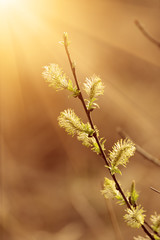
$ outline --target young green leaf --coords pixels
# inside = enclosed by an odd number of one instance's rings
[[[131,186],[131,190],[129,196],[129,201],[131,205],[135,207],[136,205],[137,200],[139,196],[139,194],[137,192],[135,188],[135,181],[133,181]]]

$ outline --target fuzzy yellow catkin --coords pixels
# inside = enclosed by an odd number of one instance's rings
[[[145,212],[141,206],[140,205],[135,207],[131,206],[131,209],[126,209],[127,214],[124,215],[124,218],[128,225],[132,227],[133,228],[137,228],[141,227],[142,224],[144,224],[145,215],[144,212]]]
[[[121,139],[121,140],[114,144],[113,148],[112,149],[109,154],[109,158],[113,167],[117,167],[119,165],[127,166],[126,165],[130,157],[134,155],[136,148],[135,149],[135,144],[129,139]]]

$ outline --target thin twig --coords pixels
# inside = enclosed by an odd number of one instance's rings
[[[64,45],[66,52],[70,65],[73,76],[78,90],[80,91],[79,96],[78,96],[81,101],[85,111],[88,119],[91,126],[94,131],[94,135],[93,135],[99,147],[101,154],[102,157],[105,162],[106,165],[109,166],[109,163],[105,154],[105,153],[102,148],[95,130],[93,122],[91,118],[90,111],[88,111],[82,94],[79,86],[76,74],[75,67],[71,59],[70,53],[69,53],[67,40],[64,36]],[[123,198],[128,208],[131,209],[131,206],[125,195],[116,178],[115,174],[112,175],[112,174],[109,168],[109,172],[114,181],[116,185],[117,190],[119,191]],[[155,240],[154,236],[149,232],[143,224],[141,224],[141,226],[144,231],[150,238],[150,239]]]
[[[159,194],[160,194],[160,191],[152,187],[150,187],[153,191]]]
[[[136,143],[135,142],[136,149],[138,153],[144,157],[149,161],[160,167],[160,160],[157,158],[153,156],[146,151]],[[123,130],[120,128],[118,128],[117,131],[122,138],[128,138],[132,140],[134,142],[130,136]]]
[[[159,48],[160,48],[160,42],[153,38],[144,28],[138,20],[135,20],[135,23],[138,28],[145,37],[151,42]]]

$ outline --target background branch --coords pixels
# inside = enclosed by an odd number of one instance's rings
[[[160,191],[152,187],[150,187],[152,190],[159,194],[160,194]]]
[[[64,36],[64,45],[68,59],[70,64],[71,70],[73,74],[77,88],[78,89],[80,93],[79,96],[78,96],[81,101],[87,116],[90,124],[92,128],[95,132],[94,135],[93,135],[99,147],[101,154],[101,155],[107,166],[109,166],[109,163],[105,154],[105,153],[102,148],[99,140],[95,130],[93,122],[91,118],[90,112],[88,111],[86,106],[85,103],[83,96],[80,89],[76,74],[75,67],[71,58],[68,48],[68,40],[65,34]],[[112,174],[109,168],[109,172],[116,185],[117,190],[119,191],[123,198],[128,208],[131,209],[131,206],[124,193],[121,187],[116,178],[115,174]],[[154,236],[153,236],[143,224],[141,224],[141,226],[144,231],[150,238],[150,239],[155,240]]]
[[[154,44],[159,48],[160,48],[160,42],[153,38],[145,29],[138,20],[135,20],[135,23],[138,28],[141,32],[148,40]]]
[[[128,138],[132,140],[135,144],[137,152],[149,161],[160,167],[160,160],[157,158],[153,156],[147,152],[141,147],[133,141],[131,137],[123,130],[121,128],[117,128],[117,131],[122,138]]]

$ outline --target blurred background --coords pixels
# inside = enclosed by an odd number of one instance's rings
[[[69,136],[58,126],[57,121],[60,111],[71,107],[84,121],[87,121],[84,111],[78,100],[68,96],[66,92],[58,92],[47,86],[42,77],[43,66],[53,62],[60,65],[68,75],[72,77],[66,55],[63,46],[58,43],[62,39],[63,31],[68,32],[71,41],[70,50],[72,57],[77,66],[77,74],[81,85],[87,76],[88,77],[95,73],[101,77],[105,85],[105,93],[99,100],[100,109],[95,110],[92,116],[101,136],[106,138],[106,153],[120,137],[117,132],[117,127],[122,127],[134,141],[155,157],[160,158],[160,78],[160,48],[150,42],[140,31],[134,23],[136,19],[140,21],[144,27],[155,39],[160,40],[160,31],[159,27],[160,15],[160,0],[101,0],[97,1],[51,0],[0,0],[0,101],[0,115],[1,121],[0,134],[1,138],[0,151],[0,240],[78,240],[131,239],[135,236],[143,234],[142,230],[131,229],[123,222],[124,207],[117,206],[114,200],[106,202],[100,192],[104,177],[108,175],[103,161],[95,154],[83,146],[76,139]],[[160,212],[159,202],[160,196],[149,188],[160,189],[160,168],[136,153],[126,168],[122,170],[124,175],[118,177],[124,189],[128,189],[133,179],[136,181],[137,190],[141,193],[139,201],[146,210],[147,218],[156,211]]]

